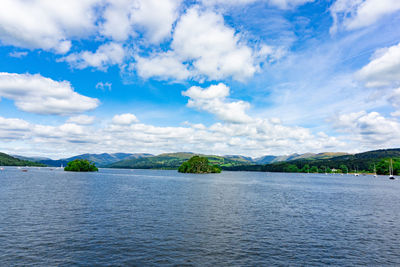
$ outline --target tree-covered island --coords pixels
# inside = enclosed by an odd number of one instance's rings
[[[98,169],[93,162],[91,162],[85,159],[75,159],[75,160],[68,162],[67,166],[64,169],[64,171],[83,172],[93,172],[98,171]]]
[[[218,166],[214,165],[210,165],[208,160],[206,157],[194,156],[187,161],[183,162],[179,168],[178,167],[178,172],[185,173],[197,173],[201,174],[208,173],[220,173],[222,169]]]

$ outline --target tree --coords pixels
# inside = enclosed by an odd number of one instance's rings
[[[343,173],[348,173],[348,169],[346,165],[342,164],[342,166],[341,164],[339,168],[342,170]]]
[[[83,172],[91,172],[98,171],[98,169],[93,162],[91,162],[85,159],[75,159],[75,160],[68,162],[67,166],[64,169],[64,171]]]
[[[301,172],[306,173],[310,171],[310,166],[307,164],[306,163],[300,171]]]
[[[300,171],[299,170],[297,166],[293,164],[290,164],[284,168],[284,172],[291,172],[295,173]]]
[[[312,166],[310,169],[310,172],[313,173],[318,173],[319,171],[317,167],[316,166]]]
[[[389,173],[389,171],[390,159],[382,159],[376,166],[376,168],[377,174],[386,175],[390,174]],[[395,175],[399,175],[400,173],[400,158],[394,158],[392,159],[393,169],[393,174]]]
[[[218,166],[214,165],[210,165],[208,160],[206,157],[194,156],[187,161],[182,163],[180,167],[178,168],[178,172],[185,173],[220,173],[222,169]]]

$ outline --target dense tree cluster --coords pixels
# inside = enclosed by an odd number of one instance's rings
[[[91,172],[98,171],[98,169],[93,162],[91,162],[85,159],[75,159],[75,160],[68,162],[67,166],[63,169],[66,171],[83,172]]]
[[[179,167],[178,171],[182,173],[219,173],[222,171],[221,170],[218,166],[214,165],[210,165],[208,160],[206,157],[194,156],[187,161],[182,163],[183,164]]]
[[[277,172],[310,173],[351,173],[355,172],[364,173],[376,173],[381,175],[385,175],[389,174],[389,169],[390,159],[392,159],[394,175],[400,175],[400,157],[392,157],[378,158],[364,156],[356,159],[350,156],[343,156],[324,160],[317,160],[303,159],[286,162],[280,162],[262,165],[248,165],[228,167],[223,167],[223,169],[237,171],[256,171]]]
[[[390,159],[382,159],[376,166],[377,175],[378,174],[386,175],[389,174],[389,169]],[[394,158],[393,160],[392,158],[393,170],[393,174],[396,175],[400,175],[400,158]]]

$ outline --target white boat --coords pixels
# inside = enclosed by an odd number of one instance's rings
[[[354,176],[359,176],[359,172],[358,174],[357,169],[356,167],[355,170]]]
[[[393,173],[393,166],[392,159],[390,159],[389,172],[389,179],[394,180],[395,179]]]
[[[375,163],[374,166],[374,175],[372,176],[377,177],[376,168]]]

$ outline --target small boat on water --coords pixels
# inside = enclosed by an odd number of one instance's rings
[[[377,177],[376,168],[375,163],[374,165],[374,173],[373,177]]]
[[[28,170],[27,169],[23,169],[20,171],[24,172],[28,172]]]
[[[392,159],[390,159],[389,172],[389,179],[393,180],[395,179],[393,173],[393,164]]]
[[[357,168],[356,166],[354,176],[359,176],[359,173],[357,172]]]

